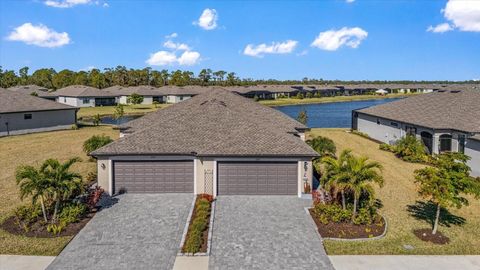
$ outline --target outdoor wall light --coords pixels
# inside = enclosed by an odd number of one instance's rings
[[[103,162],[101,165],[102,170],[103,169],[107,168],[106,167],[106,166]]]

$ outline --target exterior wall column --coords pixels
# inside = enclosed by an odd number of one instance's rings
[[[313,164],[311,160],[302,160],[298,162],[299,169],[298,167],[299,174],[298,185],[298,197],[302,197],[303,194],[305,194],[304,191],[305,184],[309,184],[311,189],[312,189],[313,182],[312,184],[313,174]]]
[[[455,133],[453,134],[452,135],[452,139],[451,143],[452,143],[451,147],[451,151],[454,152],[458,152],[459,150],[459,134]]]
[[[435,154],[439,154],[440,140],[440,134],[434,134],[432,140],[433,140],[432,143],[432,153]]]

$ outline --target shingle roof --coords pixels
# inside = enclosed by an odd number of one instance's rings
[[[254,102],[230,92],[220,89],[213,89],[191,99],[147,115],[121,127],[133,129],[133,133],[93,152],[92,155],[165,154],[212,156],[302,156],[310,157],[318,155],[311,148],[298,137],[291,133],[296,132],[295,127],[302,128],[306,127],[278,111]]]
[[[35,85],[19,85],[17,86],[11,87],[6,90],[8,90],[16,92],[25,94],[30,95],[33,93],[36,93],[38,97],[56,97],[57,95],[49,91],[47,88]]]
[[[92,87],[80,85],[72,85],[56,90],[55,94],[59,96],[78,97],[113,97],[118,95],[105,90],[102,90]]]
[[[132,86],[128,87],[116,86],[109,87],[102,90],[103,91],[107,91],[113,94],[118,95],[130,95],[134,93],[145,96],[159,96],[164,95],[158,88],[151,86],[145,85],[142,85],[138,86]]]
[[[480,133],[480,91],[446,91],[426,94],[418,95],[392,102],[363,109],[357,110],[358,112],[402,122],[414,124],[435,129],[451,129],[475,133]]]
[[[26,112],[37,111],[59,110],[72,109],[77,109],[73,107],[58,103],[54,101],[47,100],[27,94],[20,93],[12,91],[0,91],[0,113]]]

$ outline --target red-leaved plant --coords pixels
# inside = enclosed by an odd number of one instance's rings
[[[202,199],[206,199],[207,201],[212,202],[214,200],[213,195],[204,193],[200,194],[199,193],[199,197]]]
[[[104,191],[103,189],[97,186],[98,187],[96,187],[90,191],[90,192],[87,199],[87,203],[89,208],[92,209],[96,207],[96,205],[100,199]]]

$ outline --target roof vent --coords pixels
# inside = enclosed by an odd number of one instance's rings
[[[460,93],[462,91],[458,90],[453,90],[455,91],[451,91],[451,93]]]
[[[447,91],[445,90],[438,90],[439,93],[443,93]]]

